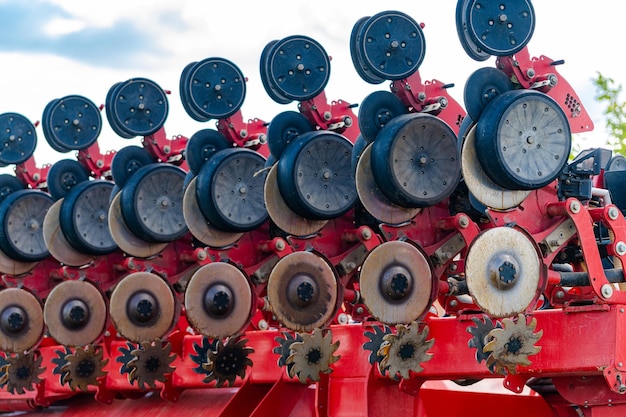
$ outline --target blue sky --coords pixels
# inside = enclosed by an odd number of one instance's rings
[[[352,27],[359,18],[372,15],[384,10],[400,10],[425,24],[426,55],[419,72],[424,80],[435,79],[456,85],[449,93],[462,104],[464,80],[477,68],[493,65],[495,59],[479,62],[471,60],[460,47],[455,28],[455,1],[387,1],[353,0],[304,2],[280,0],[256,1],[232,0],[220,3],[196,0],[111,0],[104,2],[77,0],[0,0],[0,61],[3,75],[0,79],[0,113],[17,111],[33,121],[40,120],[44,107],[50,100],[73,94],[84,95],[97,104],[104,103],[107,91],[114,83],[134,77],[148,77],[173,93],[169,96],[170,112],[165,125],[168,136],[180,134],[190,136],[199,129],[214,126],[214,121],[203,123],[192,120],[184,111],[177,91],[181,71],[189,63],[209,57],[223,57],[235,63],[248,79],[246,98],[242,108],[244,119],[257,118],[268,121],[280,111],[296,110],[296,103],[281,105],[272,101],[263,90],[258,69],[261,50],[270,41],[297,34],[309,36],[317,40],[332,58],[330,80],[325,90],[328,99],[357,103],[372,91],[389,89],[387,84],[371,85],[360,79],[353,68],[349,51],[349,38]],[[607,138],[601,107],[594,100],[595,90],[590,80],[598,71],[622,84],[626,84],[626,71],[620,63],[622,59],[621,43],[626,3],[611,1],[611,7],[585,8],[582,3],[563,0],[534,0],[537,22],[534,35],[528,47],[531,55],[566,60],[559,71],[574,87],[596,124],[595,131],[575,137],[586,146],[602,146]],[[127,140],[117,137],[109,127],[103,114],[104,125],[99,141],[102,151],[139,143],[139,138]],[[37,129],[39,143],[35,156],[38,165],[73,156],[58,153],[46,145],[42,130]]]

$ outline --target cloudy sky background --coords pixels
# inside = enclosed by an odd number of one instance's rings
[[[200,123],[191,119],[183,110],[178,90],[179,75],[188,63],[211,57],[225,58],[235,63],[247,78],[247,94],[241,110],[245,119],[256,118],[269,121],[279,112],[297,109],[297,103],[282,105],[272,101],[263,88],[258,70],[261,51],[268,42],[292,35],[306,35],[318,41],[332,58],[330,80],[325,90],[328,99],[357,103],[374,90],[388,90],[388,83],[373,86],[360,79],[353,67],[349,50],[350,32],[357,19],[386,10],[399,10],[425,24],[426,54],[420,72],[423,80],[435,79],[456,85],[449,93],[462,104],[463,88],[467,77],[479,67],[494,65],[495,58],[482,62],[473,61],[464,52],[457,37],[455,23],[456,0],[424,1],[319,0],[306,2],[275,0],[256,1],[248,0],[209,1],[191,0],[110,0],[106,1],[64,0],[0,0],[0,113],[18,112],[34,122],[40,120],[45,106],[51,100],[72,94],[82,95],[101,105],[112,84],[134,77],[148,77],[170,92],[169,97],[170,111],[165,126],[168,137],[179,134],[190,136],[197,130],[214,126],[215,121]],[[626,84],[626,69],[623,65],[623,17],[626,12],[626,2],[603,2],[601,7],[588,8],[589,3],[569,0],[535,0],[536,28],[528,47],[531,55],[566,60],[558,70],[572,85],[595,122],[595,131],[574,137],[584,147],[603,146],[608,139],[601,105],[594,100],[596,92],[591,80],[599,71],[619,84]],[[99,142],[102,151],[140,143],[140,139],[120,139],[110,128],[103,113],[103,127]],[[37,128],[38,145],[35,155],[38,166],[74,155],[57,153],[46,144],[42,130]]]

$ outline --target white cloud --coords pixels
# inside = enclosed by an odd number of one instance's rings
[[[55,18],[50,21],[45,25],[43,29],[44,33],[48,35],[53,37],[67,34],[80,31],[87,27],[87,25],[83,20],[75,19]]]

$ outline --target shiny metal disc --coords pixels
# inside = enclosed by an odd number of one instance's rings
[[[86,265],[94,259],[93,255],[81,253],[72,247],[65,237],[61,228],[59,218],[62,203],[64,199],[59,199],[49,208],[43,222],[43,237],[49,252],[55,259],[64,264],[70,266],[79,266]]]
[[[246,276],[236,267],[228,263],[217,262],[205,265],[195,272],[188,283],[185,293],[185,305],[187,318],[192,326],[199,332],[204,335],[215,338],[222,338],[234,335],[243,329],[250,320],[252,313],[252,290]]]
[[[107,306],[102,292],[94,285],[86,281],[65,281],[54,287],[46,299],[44,306],[44,320],[51,336],[60,344],[67,346],[84,346],[95,342],[104,331],[107,320]]]
[[[476,126],[474,125],[468,132],[465,138],[461,154],[461,166],[463,178],[471,194],[481,203],[488,207],[500,210],[504,210],[516,207],[523,202],[530,193],[528,190],[511,190],[500,186],[493,182],[484,171],[477,157],[475,146],[475,138]]]
[[[278,320],[286,327],[294,331],[307,332],[324,325],[334,316],[338,292],[335,273],[329,263],[320,256],[310,252],[293,252],[280,260],[271,271],[267,288],[267,294],[272,311]]]
[[[31,293],[23,289],[13,288],[8,288],[0,291],[0,351],[15,353],[22,353],[34,347],[40,340],[43,334],[44,324],[42,307],[40,301]]]
[[[110,297],[110,315],[117,331],[125,338],[132,342],[138,343],[162,338],[167,334],[175,323],[177,310],[173,291],[168,283],[160,277],[150,272],[136,272],[127,276],[116,285]]]
[[[508,227],[498,227],[486,230],[479,234],[469,246],[465,261],[465,274],[469,292],[477,305],[486,313],[493,317],[510,317],[524,312],[536,299],[541,290],[540,286],[543,281],[543,270],[537,247],[526,234],[514,228]]]
[[[366,306],[373,316],[383,323],[392,325],[409,323],[418,319],[430,308],[433,284],[433,273],[431,265],[427,258],[418,247],[403,241],[390,241],[379,245],[370,252],[362,265],[360,275],[360,285],[361,295]]]

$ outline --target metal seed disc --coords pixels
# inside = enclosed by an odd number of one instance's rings
[[[26,273],[32,270],[37,266],[38,262],[28,262],[18,261],[10,257],[2,251],[0,249],[0,273],[6,274],[14,276],[18,276]]]
[[[484,61],[490,58],[492,55],[484,51],[478,46],[470,36],[467,20],[467,11],[471,0],[458,0],[456,10],[456,26],[458,37],[463,48],[470,58],[480,62]]]
[[[415,245],[402,241],[390,241],[382,244],[373,249],[367,256],[362,266],[359,279],[361,294],[365,304],[374,317],[383,323],[392,325],[405,323],[409,323],[422,317],[428,310],[432,300],[433,278],[433,271],[427,257]]]
[[[425,38],[419,24],[412,18],[406,14],[398,11],[384,11],[373,16],[364,23],[361,29],[359,48],[363,59],[372,73],[376,76],[389,80],[398,80],[406,78],[416,72],[423,61],[425,54]]]
[[[115,287],[110,298],[110,315],[117,331],[125,338],[132,342],[138,343],[162,338],[167,334],[175,323],[177,311],[173,290],[167,282],[155,274],[148,272],[137,272],[124,277]]]
[[[239,68],[231,61],[221,58],[208,58],[198,62],[191,68],[187,85],[190,104],[198,114],[211,119],[222,119],[230,117],[240,109],[246,94],[245,78]]]
[[[22,353],[34,347],[40,340],[43,334],[44,326],[42,307],[40,301],[32,294],[24,289],[12,288],[8,288],[0,291],[0,351],[15,353]]]
[[[37,142],[37,137],[35,127],[27,118],[20,114],[14,113],[4,113],[0,115],[0,163],[6,165],[23,163],[31,157],[35,150]]]
[[[270,52],[278,40],[272,40],[266,44],[261,54],[260,63],[260,76],[265,90],[268,95],[273,100],[279,104],[288,104],[294,100],[287,98],[283,95],[274,87],[269,78],[269,57]]]
[[[49,112],[47,121],[51,138],[45,138],[50,142],[60,143],[62,147],[73,150],[79,150],[87,148],[96,142],[101,131],[102,125],[102,119],[99,108],[90,100],[85,97],[77,95],[70,95],[56,100],[52,106],[46,110]]]
[[[64,281],[53,288],[46,299],[43,312],[46,325],[51,336],[60,344],[67,346],[84,346],[95,342],[105,330],[107,319],[107,306],[102,292],[92,283],[85,281]]]
[[[322,46],[315,40],[306,36],[294,35],[279,40],[270,50],[267,58],[268,80],[281,96],[291,100],[304,101],[314,98],[323,91],[327,84],[330,76],[330,59]]]
[[[273,313],[284,326],[294,331],[307,332],[324,325],[334,316],[338,292],[335,273],[330,265],[324,258],[311,252],[294,252],[285,256],[275,265],[270,274],[267,287],[267,294]]]
[[[0,249],[9,256],[19,261],[26,262],[34,262],[43,260],[49,256],[49,252],[44,241],[42,225],[47,212],[50,207],[54,202],[50,195],[39,190],[25,189],[12,193],[0,203]]]
[[[510,190],[499,185],[493,182],[485,172],[480,164],[475,147],[475,138],[476,126],[472,126],[466,136],[463,145],[461,156],[461,163],[463,179],[466,184],[469,191],[473,197],[485,206],[500,210],[504,210],[516,207],[523,202],[530,193],[528,190]]]
[[[93,255],[79,252],[74,248],[70,244],[65,237],[61,228],[59,218],[63,199],[59,199],[48,209],[43,222],[43,236],[46,246],[51,254],[55,259],[63,264],[70,266],[80,266],[88,264],[94,259]]]
[[[196,191],[197,178],[193,177],[190,181],[185,190],[183,198],[183,213],[185,221],[190,232],[197,240],[208,246],[216,248],[221,248],[229,246],[238,241],[243,235],[243,233],[235,233],[222,231],[209,224],[197,204]]]
[[[116,250],[117,246],[111,235],[108,224],[108,215],[110,198],[113,187],[113,182],[105,180],[93,180],[80,183],[71,189],[69,193],[64,197],[60,212],[60,223],[64,234],[69,243],[78,251],[94,255],[102,255],[111,253]]]
[[[543,281],[544,273],[538,250],[536,246],[525,233],[510,227],[496,227],[480,233],[469,246],[465,261],[465,274],[469,292],[477,305],[486,313],[493,317],[510,317],[524,312],[536,299],[541,290],[540,286]]]
[[[290,235],[299,236],[308,236],[321,230],[328,222],[328,220],[310,220],[300,216],[291,210],[283,198],[278,187],[278,167],[276,163],[271,168],[267,176],[264,187],[264,197],[266,206],[269,216],[277,227]]]
[[[184,220],[182,203],[184,191],[183,184],[186,175],[185,171],[175,165],[164,164],[149,164],[139,169],[134,175],[129,178],[121,191],[121,205],[124,221],[131,231],[143,240],[153,242],[171,242],[185,235],[188,230]]]
[[[500,94],[512,90],[515,86],[504,72],[496,68],[490,67],[483,67],[473,72],[467,80],[465,84],[464,93],[464,102],[467,114],[472,120],[479,120],[481,114],[487,104]]]
[[[511,189],[538,189],[554,181],[561,173],[566,163],[571,150],[571,131],[566,115],[558,104],[546,94],[531,90],[511,90],[500,95],[489,103],[477,123],[476,136],[476,149],[479,160],[485,171],[493,181],[504,187]]]
[[[454,191],[460,179],[461,167],[456,135],[444,121],[435,116],[418,113],[397,116],[380,131],[373,145],[371,162],[373,175],[381,191],[394,203],[407,207],[426,207],[434,205],[446,198]]]
[[[364,24],[369,20],[371,16],[364,16],[356,22],[352,29],[350,39],[350,53],[353,64],[358,75],[365,81],[371,84],[380,84],[387,80],[372,74],[372,73],[368,65],[364,60],[360,49],[361,35],[361,30]]]
[[[187,317],[190,323],[198,332],[209,337],[221,338],[232,336],[240,332],[248,323],[252,314],[252,290],[246,276],[237,268],[229,263],[218,262],[205,265],[195,272],[188,284],[185,293],[185,305]]]
[[[392,224],[399,224],[410,220],[416,216],[421,210],[420,208],[408,208],[397,205],[390,201],[379,188],[374,179],[371,167],[371,158],[372,146],[368,145],[362,153],[358,161],[355,177],[357,193],[364,208],[375,218],[383,223]]]
[[[246,232],[256,229],[264,223],[268,217],[263,198],[263,189],[266,173],[264,169],[265,158],[257,152],[248,149],[238,148],[233,148],[219,151],[203,167],[197,177],[196,192],[197,203],[207,221],[219,229],[229,232]]]
[[[168,114],[169,108],[167,97],[165,91],[157,84],[149,79],[141,78],[134,78],[121,83],[116,89],[111,99],[113,116],[116,120],[116,125],[128,134],[135,136],[145,136],[150,135],[158,131],[164,124]]]
[[[483,0],[472,0],[467,3],[465,13],[468,33],[473,42],[484,51],[496,56],[507,56],[512,55],[524,48],[533,36],[535,24],[535,12],[530,0],[503,1]]]
[[[364,98],[359,107],[358,120],[359,128],[361,133],[368,143],[373,142],[381,129],[395,117],[399,115],[408,113],[408,110],[399,97],[388,91],[375,91]]]
[[[123,252],[131,256],[142,258],[149,258],[161,252],[169,243],[160,243],[148,242],[137,237],[134,233],[130,231],[123,218],[121,207],[121,193],[117,193],[111,201],[108,214],[108,224],[112,239]]]
[[[334,132],[322,131],[316,131],[300,135],[283,153],[278,163],[278,185],[281,193],[288,206],[300,216],[315,220],[327,220],[339,217],[348,212],[354,206],[357,196],[354,180],[354,174],[351,169],[352,143],[344,137]]]

